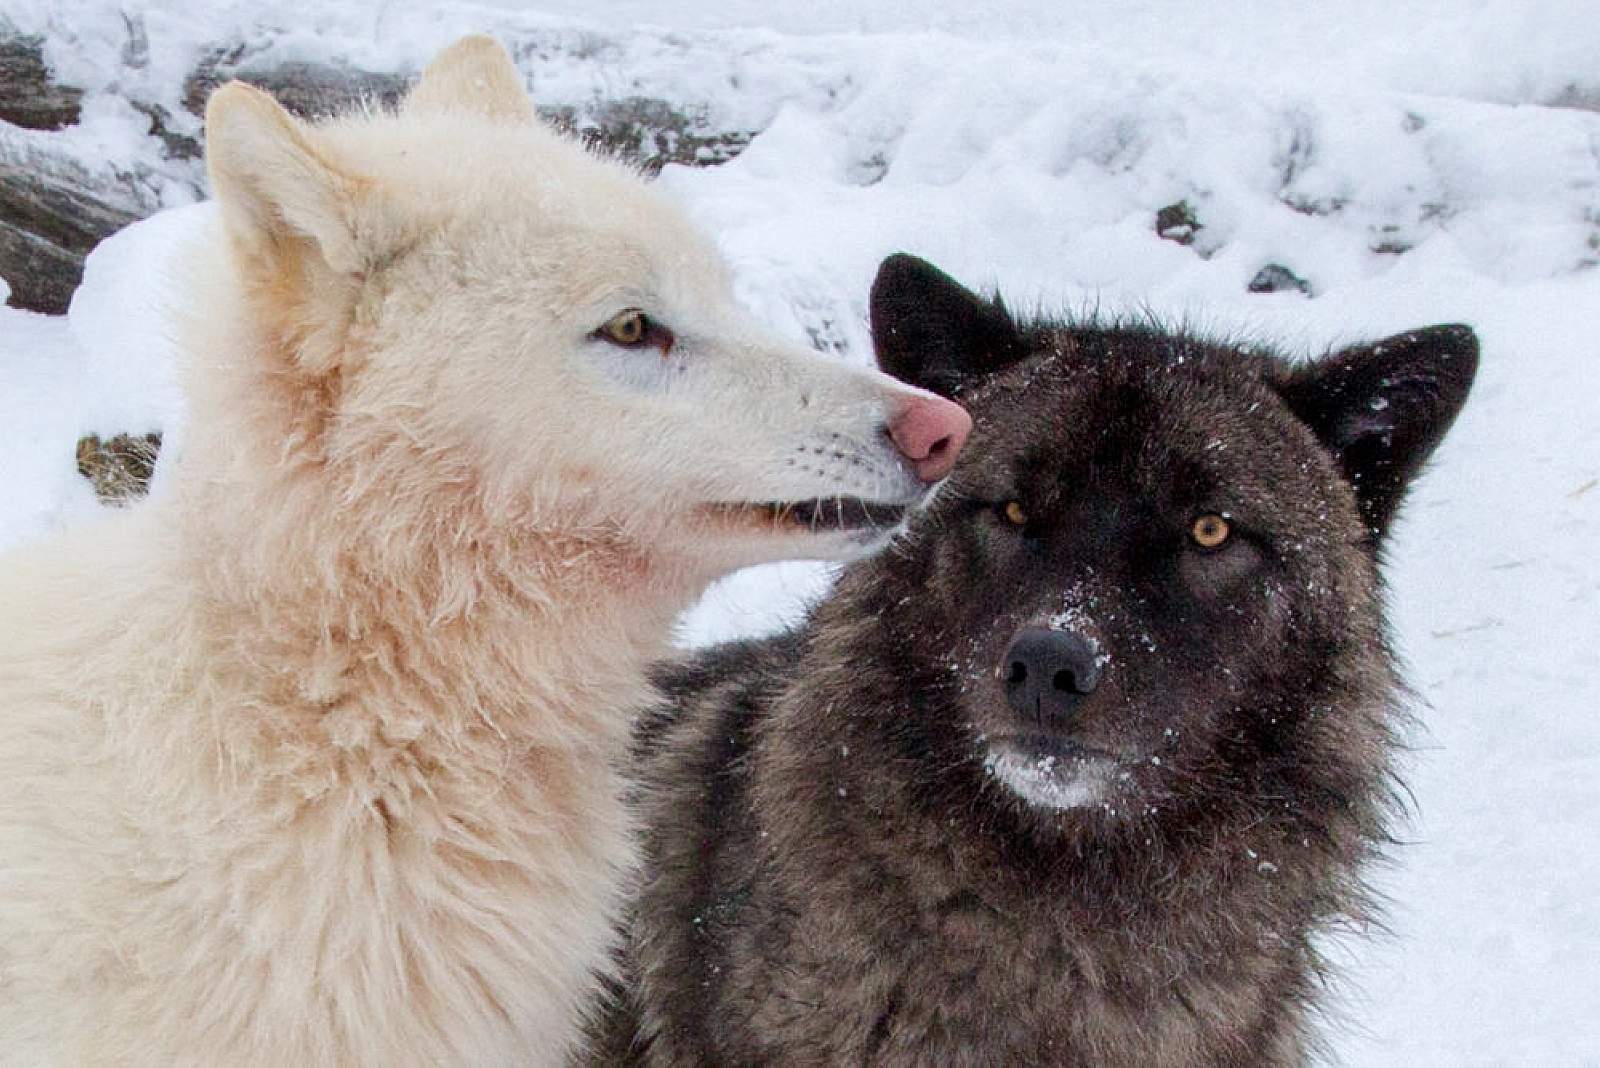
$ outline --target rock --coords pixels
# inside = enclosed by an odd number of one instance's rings
[[[1369,247],[1373,253],[1384,255],[1401,255],[1411,250],[1415,245],[1401,226],[1394,224],[1385,224],[1375,228]]]
[[[615,100],[601,100],[586,108],[565,107],[540,109],[541,116],[556,126],[577,133],[588,145],[638,163],[651,173],[670,163],[694,166],[716,165],[735,158],[748,145],[754,133],[741,131],[718,131],[708,125],[703,114],[694,114],[659,99],[633,96]]]
[[[1155,230],[1161,238],[1187,246],[1192,244],[1198,232],[1203,229],[1192,207],[1187,200],[1182,200],[1160,209],[1156,215]]]
[[[146,495],[162,441],[159,432],[143,435],[118,434],[107,442],[94,435],[82,438],[77,444],[77,463],[79,472],[93,484],[97,496],[102,502],[111,503],[123,502]]]
[[[1260,269],[1246,287],[1250,293],[1274,293],[1294,290],[1311,297],[1313,293],[1311,285],[1286,267],[1279,264],[1269,264]]]
[[[615,99],[598,99],[586,106],[539,107],[540,115],[555,126],[580,136],[586,144],[631,160],[654,172],[667,163],[701,166],[718,164],[734,158],[748,145],[754,131],[723,131],[711,126],[702,110],[684,109],[658,98],[632,96]],[[351,66],[293,61],[269,62],[250,56],[242,46],[214,51],[184,83],[183,107],[198,118],[212,89],[235,77],[272,93],[288,110],[304,119],[335,113],[359,101],[391,106],[400,100],[413,80],[409,74],[365,70]],[[180,146],[178,151],[199,155],[199,147]],[[167,123],[153,115],[164,137]]]
[[[173,129],[172,115],[161,105],[134,100],[129,102],[136,111],[148,118],[150,123],[149,133],[161,141],[167,158],[175,160],[196,162],[200,160],[203,154],[202,146],[198,138]]]
[[[342,64],[295,61],[252,63],[244,45],[211,51],[184,82],[182,99],[185,110],[198,117],[203,116],[206,102],[213,89],[235,78],[269,91],[289,112],[306,119],[322,117],[363,101],[393,106],[402,96],[412,80],[403,74],[368,71]]]
[[[1332,217],[1341,214],[1347,206],[1347,199],[1338,196],[1314,197],[1286,194],[1280,197],[1280,202],[1298,214],[1314,217]]]
[[[85,256],[100,240],[131,222],[148,215],[158,206],[149,196],[139,192],[132,175],[95,174],[71,160],[49,155],[26,143],[0,138],[0,274],[12,288],[9,305],[50,314],[64,313],[81,278]]]
[[[1558,108],[1573,109],[1600,112],[1600,86],[1586,86],[1573,83],[1568,85],[1547,101],[1547,106]]]
[[[82,278],[84,256],[66,251],[16,226],[0,220],[0,273],[10,289],[9,306],[50,314],[64,314],[69,304],[71,295]]]
[[[210,91],[234,77],[267,89],[295,114],[309,118],[336,112],[359,102],[393,106],[410,85],[415,72],[365,70],[342,60],[316,62],[275,57],[271,40],[255,45],[236,43],[212,47],[183,82],[176,114],[154,100],[160,95],[132,80],[126,103],[149,120],[149,133],[161,147],[134,160],[85,160],[72,140],[49,133],[79,120],[80,90],[54,84],[44,61],[40,39],[19,34],[0,15],[0,118],[11,125],[0,124],[0,274],[11,287],[10,305],[53,315],[65,312],[81,277],[85,256],[104,236],[165,206],[200,196],[203,186],[199,124]],[[725,162],[742,152],[756,131],[719,129],[704,106],[681,106],[652,96],[634,95],[543,107],[540,114],[594,146],[655,171],[668,162],[700,167]],[[130,69],[146,70],[150,48],[142,19],[131,19],[123,59]]]
[[[22,128],[40,130],[57,130],[76,123],[79,118],[82,93],[78,89],[55,84],[43,59],[41,38],[16,34],[0,23],[0,120]]]

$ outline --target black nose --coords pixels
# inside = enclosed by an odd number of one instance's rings
[[[1041,628],[1025,628],[1016,634],[1001,666],[1007,701],[1012,710],[1024,718],[1053,726],[1066,726],[1084,697],[1094,691],[1100,679],[1101,667],[1096,648],[1089,639],[1079,633]]]

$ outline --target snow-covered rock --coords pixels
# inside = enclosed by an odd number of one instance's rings
[[[42,39],[18,33],[0,16],[0,122],[27,129],[55,130],[78,121],[82,91],[53,81],[43,58]]]
[[[165,207],[191,202],[203,194],[201,119],[210,90],[230,79],[242,79],[272,92],[292,111],[309,118],[358,105],[392,105],[412,79],[426,54],[410,47],[398,55],[369,48],[346,19],[331,36],[307,33],[304,19],[265,9],[256,20],[222,22],[177,18],[168,6],[133,4],[101,8],[102,19],[78,19],[85,11],[25,7],[15,13],[29,31],[0,16],[0,276],[9,280],[13,306],[50,313],[64,312],[80,279],[86,252],[115,230]],[[653,171],[668,163],[698,166],[725,162],[743,150],[755,130],[738,124],[738,109],[715,115],[716,94],[697,94],[680,74],[712,58],[706,46],[660,34],[602,34],[558,20],[536,20],[507,28],[506,39],[525,68],[534,72],[544,118]],[[615,79],[608,72],[644,57],[664,70],[658,77]]]

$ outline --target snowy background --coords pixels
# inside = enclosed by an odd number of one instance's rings
[[[1332,1043],[1344,1065],[1600,1065],[1600,330],[1600,14],[1593,2],[1067,3],[1044,0],[837,0],[782,6],[747,0],[570,0],[432,5],[0,0],[0,21],[41,37],[55,77],[84,90],[82,122],[50,135],[0,127],[0,145],[45,144],[165,212],[125,230],[96,251],[68,318],[0,309],[0,547],[49,532],[100,507],[73,464],[78,435],[163,430],[181,448],[182,398],[172,383],[168,265],[205,216],[197,163],[172,158],[149,130],[152,106],[183,136],[200,132],[181,102],[185,76],[216,42],[243,41],[265,56],[409,72],[461,33],[488,29],[512,45],[538,102],[569,107],[640,94],[682,106],[705,130],[751,135],[743,154],[719,167],[667,167],[659,178],[719,240],[733,264],[742,297],[779,330],[847,360],[868,360],[864,299],[878,260],[909,249],[1027,309],[1138,308],[1314,354],[1336,343],[1447,320],[1474,324],[1485,346],[1478,387],[1398,526],[1389,569],[1401,646],[1425,705],[1406,773],[1417,804],[1392,870],[1381,874],[1394,933],[1343,945]],[[736,577],[689,618],[686,641],[774,627],[827,582],[811,565],[786,565]],[[1187,201],[1200,225],[1188,245],[1156,234],[1157,211]],[[1248,289],[1268,264],[1286,269],[1303,284],[1270,294]]]

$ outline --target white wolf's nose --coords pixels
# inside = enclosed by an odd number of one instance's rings
[[[897,413],[889,420],[887,432],[897,449],[911,465],[919,479],[930,484],[949,474],[971,430],[971,418],[961,406],[949,400],[928,394],[917,394],[908,398]]]

